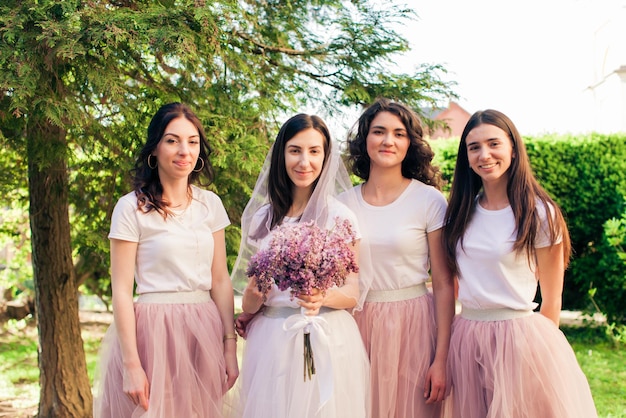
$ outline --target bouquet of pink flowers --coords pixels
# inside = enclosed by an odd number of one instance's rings
[[[314,288],[325,292],[334,285],[341,286],[350,272],[358,272],[358,267],[355,261],[354,254],[349,245],[354,242],[355,235],[350,222],[346,219],[342,220],[336,217],[334,227],[329,230],[319,228],[313,221],[293,224],[283,224],[275,229],[268,247],[261,250],[251,257],[246,273],[250,277],[255,277],[259,291],[266,293],[271,287],[275,283],[281,291],[290,289],[292,297],[300,294],[311,295]]]
[[[335,218],[335,226],[329,230],[319,228],[313,221],[293,224],[283,224],[275,229],[268,247],[261,250],[251,257],[246,273],[248,277],[254,277],[259,290],[265,294],[269,291],[274,283],[282,291],[290,289],[292,298],[298,295],[311,295],[315,288],[323,292],[334,286],[342,286],[349,272],[358,272],[358,266],[355,261],[354,254],[349,245],[354,242],[355,236],[351,223],[346,219]],[[304,328],[304,377],[305,381],[316,373],[310,337],[310,330],[308,326]]]

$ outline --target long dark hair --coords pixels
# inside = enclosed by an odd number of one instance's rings
[[[461,136],[448,206],[445,217],[444,238],[445,251],[449,267],[458,274],[458,266],[456,262],[456,249],[459,242],[463,245],[463,237],[475,211],[475,200],[482,187],[482,180],[471,168],[469,164],[466,138],[472,130],[482,124],[493,125],[503,130],[511,140],[514,157],[508,170],[507,196],[514,215],[517,233],[513,249],[517,252],[535,258],[535,239],[541,223],[537,203],[541,202],[547,214],[550,240],[553,245],[561,236],[565,263],[567,267],[571,253],[571,243],[566,223],[559,207],[535,179],[522,138],[512,121],[504,113],[490,109],[474,113],[467,123]]]
[[[271,228],[281,223],[288,212],[293,202],[293,183],[287,173],[285,162],[285,148],[288,141],[302,131],[309,129],[314,129],[322,134],[324,138],[324,158],[323,165],[324,167],[330,154],[331,146],[331,136],[328,128],[322,119],[316,115],[297,114],[285,122],[282,126],[276,138],[272,152],[269,172],[268,185],[268,193],[271,206],[272,215]],[[319,178],[312,184],[314,189]]]
[[[373,119],[381,112],[388,112],[399,117],[404,125],[410,140],[410,144],[405,158],[402,163],[402,175],[406,178],[415,179],[440,189],[441,185],[441,175],[438,167],[432,165],[434,154],[429,144],[423,138],[423,129],[418,115],[406,105],[391,101],[385,98],[379,98],[368,107],[361,115],[350,133],[348,138],[349,152],[348,164],[355,175],[367,181],[370,174],[370,158],[367,152],[367,145],[366,141]]]
[[[149,167],[157,162],[151,155],[161,140],[166,128],[172,120],[183,117],[189,121],[197,128],[200,138],[200,150],[196,168],[189,174],[188,185],[198,182],[201,176],[207,181],[202,185],[208,185],[213,181],[214,175],[212,166],[209,160],[211,152],[201,121],[187,105],[177,102],[164,105],[154,114],[147,131],[147,140],[140,152],[133,169],[133,184],[139,207],[147,212],[155,210],[165,217],[170,213],[166,203],[162,198],[163,189],[159,176],[158,169]],[[149,159],[155,162],[148,163]]]

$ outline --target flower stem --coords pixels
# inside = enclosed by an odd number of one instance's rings
[[[313,354],[310,339],[310,333],[305,333],[304,336],[304,381],[308,379],[311,380],[313,374],[315,374],[315,367]]]

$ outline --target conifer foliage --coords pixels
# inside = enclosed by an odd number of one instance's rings
[[[149,118],[164,102],[181,101],[190,104],[203,120],[213,151],[212,159],[218,176],[212,187],[221,195],[233,221],[237,223],[275,130],[274,121],[313,105],[325,108],[331,114],[344,106],[364,105],[379,95],[400,99],[418,109],[453,96],[450,84],[441,80],[444,69],[429,63],[401,74],[388,71],[397,55],[409,49],[407,42],[398,34],[399,24],[412,24],[413,11],[375,1],[309,0],[225,0],[221,1],[185,0],[137,1],[115,0],[3,0],[0,6],[0,145],[23,157],[17,162],[0,158],[0,168],[12,170],[28,191],[36,306],[40,343],[40,396],[39,417],[91,417],[91,399],[78,318],[77,287],[86,277],[107,280],[107,233],[109,216],[116,199],[129,189],[127,174],[137,149],[143,142]],[[229,248],[236,248],[236,231],[229,235]],[[97,279],[91,288],[106,289]]]

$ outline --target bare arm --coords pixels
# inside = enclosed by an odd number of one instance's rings
[[[540,286],[542,302],[540,308],[540,313],[554,322],[559,327],[560,315],[562,304],[562,296],[564,276],[564,265],[562,243],[548,247],[536,249],[537,267],[537,272]]]
[[[428,240],[433,291],[435,302],[435,314],[437,326],[437,341],[434,361],[429,370],[427,375],[425,391],[424,395],[429,403],[440,401],[444,399],[446,391],[446,366],[451,333],[451,326],[455,311],[455,294],[453,277],[445,261],[441,229],[428,233]]]
[[[235,336],[234,323],[234,298],[232,285],[228,271],[226,257],[225,233],[223,229],[213,233],[214,243],[214,250],[213,263],[211,268],[212,282],[211,296],[215,303],[219,312],[224,329],[224,336],[229,338],[224,338],[224,354],[226,363],[227,383],[227,387],[231,388],[234,384],[239,374],[237,359],[236,339],[230,337]]]
[[[242,299],[242,312],[235,321],[235,330],[243,339],[247,338],[247,328],[250,323],[260,311],[265,301],[265,296],[262,292],[258,290],[254,277],[249,279],[249,281],[244,291]]]
[[[123,363],[123,390],[131,399],[134,403],[148,410],[149,384],[145,372],[142,367],[138,353],[136,335],[136,326],[133,302],[133,292],[135,263],[138,243],[134,242],[111,239],[110,244],[112,299],[115,325],[120,343]]]

